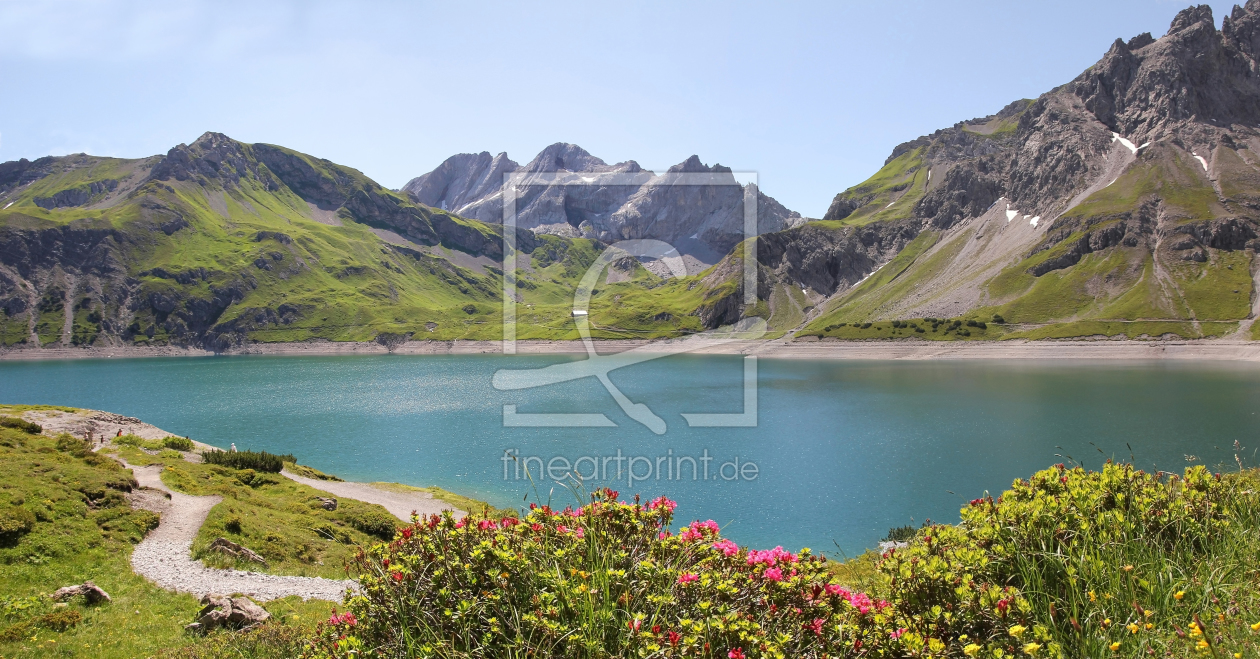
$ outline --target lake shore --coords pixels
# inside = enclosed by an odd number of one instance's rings
[[[833,340],[776,340],[736,341],[698,348],[693,354],[753,355],[779,359],[851,360],[1185,360],[1260,362],[1260,342],[1231,339],[1187,340],[1115,340],[1111,339],[974,341],[880,340],[849,341]],[[169,346],[132,346],[69,348],[20,348],[0,350],[0,360],[48,360],[159,357],[207,357],[219,355],[304,355],[315,356],[367,354],[444,355],[467,354],[502,354],[504,345],[497,341],[409,341],[390,349],[376,342],[337,342],[321,340],[308,342],[251,344],[220,353],[200,349]],[[583,342],[523,340],[516,343],[516,354],[585,354]],[[611,354],[651,344],[645,340],[597,340],[597,350],[602,354]]]

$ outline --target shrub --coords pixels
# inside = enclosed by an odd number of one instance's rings
[[[352,527],[366,534],[386,540],[392,539],[397,531],[398,520],[390,514],[376,510],[347,512],[346,518]]]
[[[26,508],[19,506],[10,506],[0,509],[0,541],[10,542],[32,530],[36,521],[34,514]]]
[[[992,322],[999,324],[1003,324],[1006,322],[1002,315],[994,314],[992,318]]]
[[[158,457],[166,459],[182,459],[183,455],[182,453],[176,450],[172,449],[164,449],[159,452]]]
[[[37,435],[42,433],[44,429],[40,425],[18,418],[6,416],[0,416],[0,427],[6,427],[20,430],[28,434]]]
[[[845,588],[834,581],[825,561],[805,550],[796,555],[780,549],[749,551],[720,536],[716,522],[694,522],[673,536],[668,531],[675,503],[662,497],[645,506],[616,501],[616,493],[604,490],[579,510],[534,507],[524,519],[433,516],[406,527],[391,541],[360,552],[351,567],[360,574],[361,594],[349,600],[349,611],[320,626],[316,656],[345,656],[350,649],[372,649],[359,656],[446,656],[630,657],[637,656],[761,657],[848,656],[858,647],[874,656],[908,656],[928,642],[907,626],[891,604]],[[972,612],[982,629],[1021,617],[1004,618],[978,607]]]
[[[39,618],[39,624],[44,627],[59,632],[63,632],[75,626],[82,621],[82,616],[80,612],[76,610],[67,608],[63,608],[47,614]]]
[[[275,455],[265,452],[256,452],[250,451],[232,452],[217,450],[211,450],[203,453],[203,458],[206,463],[223,466],[240,470],[251,469],[264,472],[279,473],[283,468],[284,462],[297,462],[293,455]]]
[[[237,515],[231,515],[224,520],[223,525],[225,530],[230,533],[239,535],[242,531],[242,519]]]
[[[91,444],[85,440],[80,439],[68,433],[60,433],[56,439],[56,448],[60,451],[65,452],[80,458],[84,457],[91,452]]]
[[[182,451],[191,451],[195,448],[193,442],[187,438],[175,436],[168,436],[162,440],[162,445],[166,448]]]
[[[913,526],[908,525],[904,526],[891,528],[884,539],[885,542],[907,542],[914,539],[917,529]]]
[[[861,326],[861,329],[867,329],[871,327],[872,323],[868,322],[864,322]]]

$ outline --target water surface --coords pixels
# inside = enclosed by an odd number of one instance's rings
[[[490,377],[498,368],[530,368],[572,359],[567,356],[389,356],[164,358],[0,363],[0,401],[95,408],[126,414],[211,444],[295,454],[304,463],[352,480],[434,484],[505,506],[521,505],[523,497],[570,504],[573,495],[553,482],[518,479],[515,464],[501,459],[508,448],[523,456],[609,459],[606,480],[587,483],[650,496],[665,494],[680,501],[679,521],[713,518],[741,544],[858,552],[876,543],[891,526],[934,520],[956,521],[963,502],[1069,457],[1096,468],[1106,457],[1129,458],[1148,469],[1182,470],[1190,454],[1210,465],[1232,464],[1236,439],[1253,455],[1259,424],[1260,370],[1232,364],[1029,362],[841,362],[762,359],[759,371],[759,426],[752,428],[689,428],[679,413],[741,411],[742,361],[734,356],[677,356],[614,371],[612,380],[632,401],[645,403],[669,424],[665,435],[657,435],[624,414],[593,378],[514,393],[494,390]],[[521,412],[601,412],[618,425],[606,428],[504,428],[501,408],[514,403]],[[690,467],[631,485],[615,478],[617,450],[624,457],[641,456],[636,469],[668,465],[669,456],[711,457],[709,479],[691,480]],[[737,457],[746,479],[724,480],[716,472]],[[590,459],[577,466],[589,476]]]

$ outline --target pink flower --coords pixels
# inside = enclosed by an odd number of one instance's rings
[[[354,613],[347,612],[339,615],[334,610],[328,622],[332,625],[338,625],[345,624],[349,626],[353,626],[357,625],[357,620],[353,614]]]
[[[584,538],[584,529],[579,527],[574,530],[574,533],[577,538],[580,539]]]
[[[821,636],[823,627],[825,620],[824,618],[815,618],[812,622],[805,625],[806,628],[812,630],[817,636]]]
[[[628,627],[632,634],[636,633],[640,630],[642,622],[641,620],[636,618],[628,622]]]
[[[798,561],[798,557],[786,551],[781,546],[777,546],[771,550],[750,550],[748,554],[747,561],[749,565],[754,565],[763,563],[772,568],[777,562],[787,562],[794,563]]]
[[[890,633],[890,637],[894,639],[898,639],[908,630],[905,628],[900,628],[895,631]]]
[[[671,535],[668,531],[661,531],[658,535],[658,539],[663,540],[667,538]]]
[[[847,599],[851,593],[838,584],[828,584],[826,587],[826,592],[831,595],[838,595]]]
[[[739,551],[738,545],[729,539],[722,539],[712,545],[713,548],[719,550],[726,556],[731,557],[737,555]]]
[[[682,573],[678,579],[678,583],[684,584],[698,580],[698,576],[693,573]]]
[[[661,496],[651,501],[647,506],[648,510],[654,510],[658,508],[664,508],[671,513],[676,509],[677,505],[675,501],[671,500],[664,496]]]
[[[781,581],[783,577],[782,572],[779,568],[767,568],[764,573],[764,577],[769,580],[777,582]]]
[[[745,659],[745,656],[741,648],[736,648],[729,651],[728,654],[728,659]]]
[[[560,533],[566,533],[570,530],[564,525],[558,525],[556,530]]]
[[[493,529],[497,529],[498,527],[497,523],[492,520],[480,520],[478,523],[478,528],[481,530]]]
[[[465,525],[465,519],[461,519],[456,522],[455,527],[457,529],[463,528]]]

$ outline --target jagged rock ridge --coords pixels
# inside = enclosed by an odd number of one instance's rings
[[[660,175],[644,170],[634,160],[610,165],[575,145],[559,143],[547,147],[525,166],[519,166],[503,153],[458,154],[444,161],[438,168],[409,182],[403,189],[416,202],[488,223],[502,223],[504,213],[502,191],[505,173],[525,175],[516,200],[517,225],[540,233],[589,238],[607,242],[626,239],[649,238],[665,241],[702,263],[711,265],[743,238],[743,187],[737,183],[729,168],[705,165],[694,155]],[[799,225],[805,219],[758,191],[758,233],[767,233]],[[713,174],[714,185],[683,185],[678,174]]]

